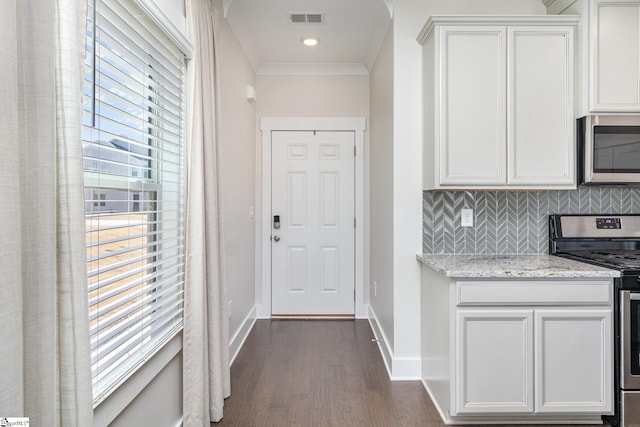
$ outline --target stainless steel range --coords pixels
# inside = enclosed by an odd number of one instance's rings
[[[640,215],[551,215],[549,219],[550,245],[550,254],[585,262],[620,271],[621,277],[614,281],[615,290],[614,295],[615,362],[614,367],[616,414],[612,417],[605,417],[610,424],[626,427],[640,427]]]

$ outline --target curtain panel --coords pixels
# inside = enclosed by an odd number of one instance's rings
[[[188,65],[187,74],[188,97],[187,158],[186,249],[185,303],[183,341],[183,422],[185,427],[205,426],[222,419],[224,400],[230,393],[229,344],[229,329],[227,311],[227,296],[221,216],[219,135],[218,82],[216,66],[216,41],[217,11],[211,0],[187,0],[187,23],[190,39],[194,45],[193,57]]]
[[[0,125],[0,188],[2,204],[0,211],[0,299],[4,308],[0,311],[0,375],[3,385],[0,389],[0,417],[28,417],[32,426],[91,426],[93,419],[90,378],[83,205],[83,184],[81,151],[82,71],[85,31],[85,3],[72,0],[5,0],[0,3],[0,53],[3,59],[0,63],[0,115],[3,119]]]

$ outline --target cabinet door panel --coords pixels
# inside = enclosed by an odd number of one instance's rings
[[[508,139],[509,164],[508,168],[509,184],[575,184],[574,163],[574,89],[573,66],[574,45],[573,29],[569,27],[509,27],[508,81],[509,79]]]
[[[592,46],[592,57],[594,61],[592,65],[593,81],[591,87],[592,111],[637,111],[640,106],[640,50],[639,41],[640,31],[639,2],[610,2],[602,1],[597,3],[592,28],[594,35]]]
[[[456,322],[456,380],[454,401],[456,414],[480,413],[529,413],[533,411],[533,347],[533,310],[458,310]]]
[[[440,184],[466,184],[473,185],[506,183],[506,131],[505,127],[506,87],[506,48],[504,27],[444,27],[440,38],[442,103],[439,126],[442,130],[443,148],[440,158]]]
[[[540,309],[535,311],[535,371],[536,413],[604,413],[612,409],[612,361],[611,357],[612,341],[611,311],[606,309],[598,310],[589,310],[561,311]]]

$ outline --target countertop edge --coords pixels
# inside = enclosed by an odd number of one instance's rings
[[[417,254],[416,259],[422,264],[448,277],[467,278],[613,278],[620,277],[620,272],[616,270],[603,268],[590,264],[545,254],[509,255],[487,254]]]

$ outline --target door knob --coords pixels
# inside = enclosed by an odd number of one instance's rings
[[[279,235],[275,235],[273,238],[273,240],[277,242],[280,241],[280,237]]]

